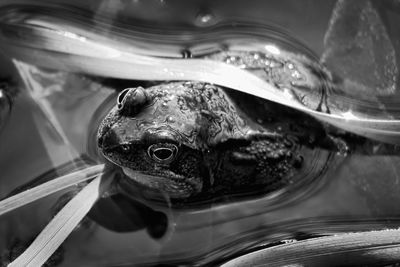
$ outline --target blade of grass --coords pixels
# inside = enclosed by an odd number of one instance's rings
[[[268,248],[247,254],[232,260],[222,265],[221,267],[252,266],[315,266],[355,266],[374,265],[378,263],[385,265],[400,261],[400,229],[395,230],[385,230],[364,232],[346,233],[294,242]]]
[[[101,194],[107,189],[111,180],[109,176],[104,179],[101,177],[97,177],[79,192],[53,219],[37,237],[29,247],[16,259],[8,265],[9,267],[26,266],[42,266],[64,241],[78,224],[85,216]]]
[[[190,59],[164,58],[145,55],[134,51],[131,44],[127,50],[127,44],[122,41],[108,42],[101,35],[85,29],[75,27],[65,20],[58,20],[46,21],[41,18],[37,18],[32,25],[32,20],[16,25],[12,23],[7,23],[2,26],[7,28],[10,32],[16,32],[20,34],[7,35],[1,43],[3,49],[14,59],[13,61],[17,68],[24,68],[24,64],[29,63],[37,66],[93,75],[125,79],[173,81],[193,80],[211,83],[234,89],[279,103],[309,114],[317,119],[344,129],[350,132],[380,141],[396,144],[400,143],[400,119],[370,119],[366,117],[349,117],[344,113],[328,114],[313,110],[293,99],[289,98],[272,84],[246,71],[224,63],[203,59]],[[25,46],[28,40],[30,46]],[[74,33],[79,31],[79,35]],[[105,60],[108,64],[103,64]]]
[[[10,197],[0,201],[0,216],[3,214],[13,210],[56,192],[60,191],[68,187],[76,184],[83,181],[94,178],[102,172],[104,167],[104,163],[99,165],[92,166],[82,170],[65,175],[50,181],[43,184]]]

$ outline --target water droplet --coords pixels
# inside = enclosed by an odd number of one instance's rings
[[[175,120],[172,116],[168,116],[166,119],[167,122],[171,123],[175,122]]]
[[[283,63],[274,59],[271,59],[269,66],[272,68],[281,68],[283,67]]]
[[[196,17],[195,22],[194,22],[196,26],[203,27],[214,25],[216,22],[214,15],[210,12],[200,12]]]
[[[293,78],[298,79],[298,80],[302,78],[301,74],[296,70],[297,71],[294,71],[291,75]]]
[[[243,59],[239,56],[227,56],[224,60],[225,63],[233,65],[239,67],[244,68],[247,66],[244,63]]]
[[[273,45],[265,45],[265,50],[266,50],[270,53],[275,55],[279,55],[281,52],[279,48],[277,46]]]
[[[260,54],[258,53],[253,53],[253,59],[256,60],[260,59]]]
[[[205,23],[203,24],[210,22],[212,18],[211,14],[205,14],[201,16],[200,19],[201,23]]]

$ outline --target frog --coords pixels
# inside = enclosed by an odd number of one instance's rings
[[[106,160],[121,171],[123,177],[118,184],[118,190],[129,196],[135,196],[161,203],[166,194],[172,204],[177,207],[182,207],[219,200],[223,202],[233,196],[263,195],[281,190],[292,184],[302,183],[300,176],[309,166],[305,161],[312,162],[312,157],[319,156],[318,165],[323,166],[329,163],[332,152],[328,148],[333,145],[320,122],[304,114],[299,114],[275,103],[207,83],[189,81],[161,83],[147,88],[140,87],[126,88],[120,92],[115,105],[105,117],[98,128],[97,147]],[[258,116],[258,122],[251,116],[253,112],[259,112],[258,108],[265,111],[263,116]],[[317,146],[326,146],[326,151],[317,151]],[[319,140],[317,145],[313,140]]]

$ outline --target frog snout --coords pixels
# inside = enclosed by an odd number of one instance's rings
[[[101,151],[105,152],[110,149],[114,148],[119,145],[120,145],[120,139],[115,131],[111,129],[110,129],[107,131],[98,138],[98,146]]]

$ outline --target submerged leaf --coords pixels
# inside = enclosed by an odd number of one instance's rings
[[[349,90],[359,90],[358,95],[364,94],[373,95],[386,95],[395,93],[398,73],[395,50],[380,15],[369,0],[355,1],[341,1],[336,4],[329,27],[325,37],[325,49],[322,60],[330,69],[345,80]]]

